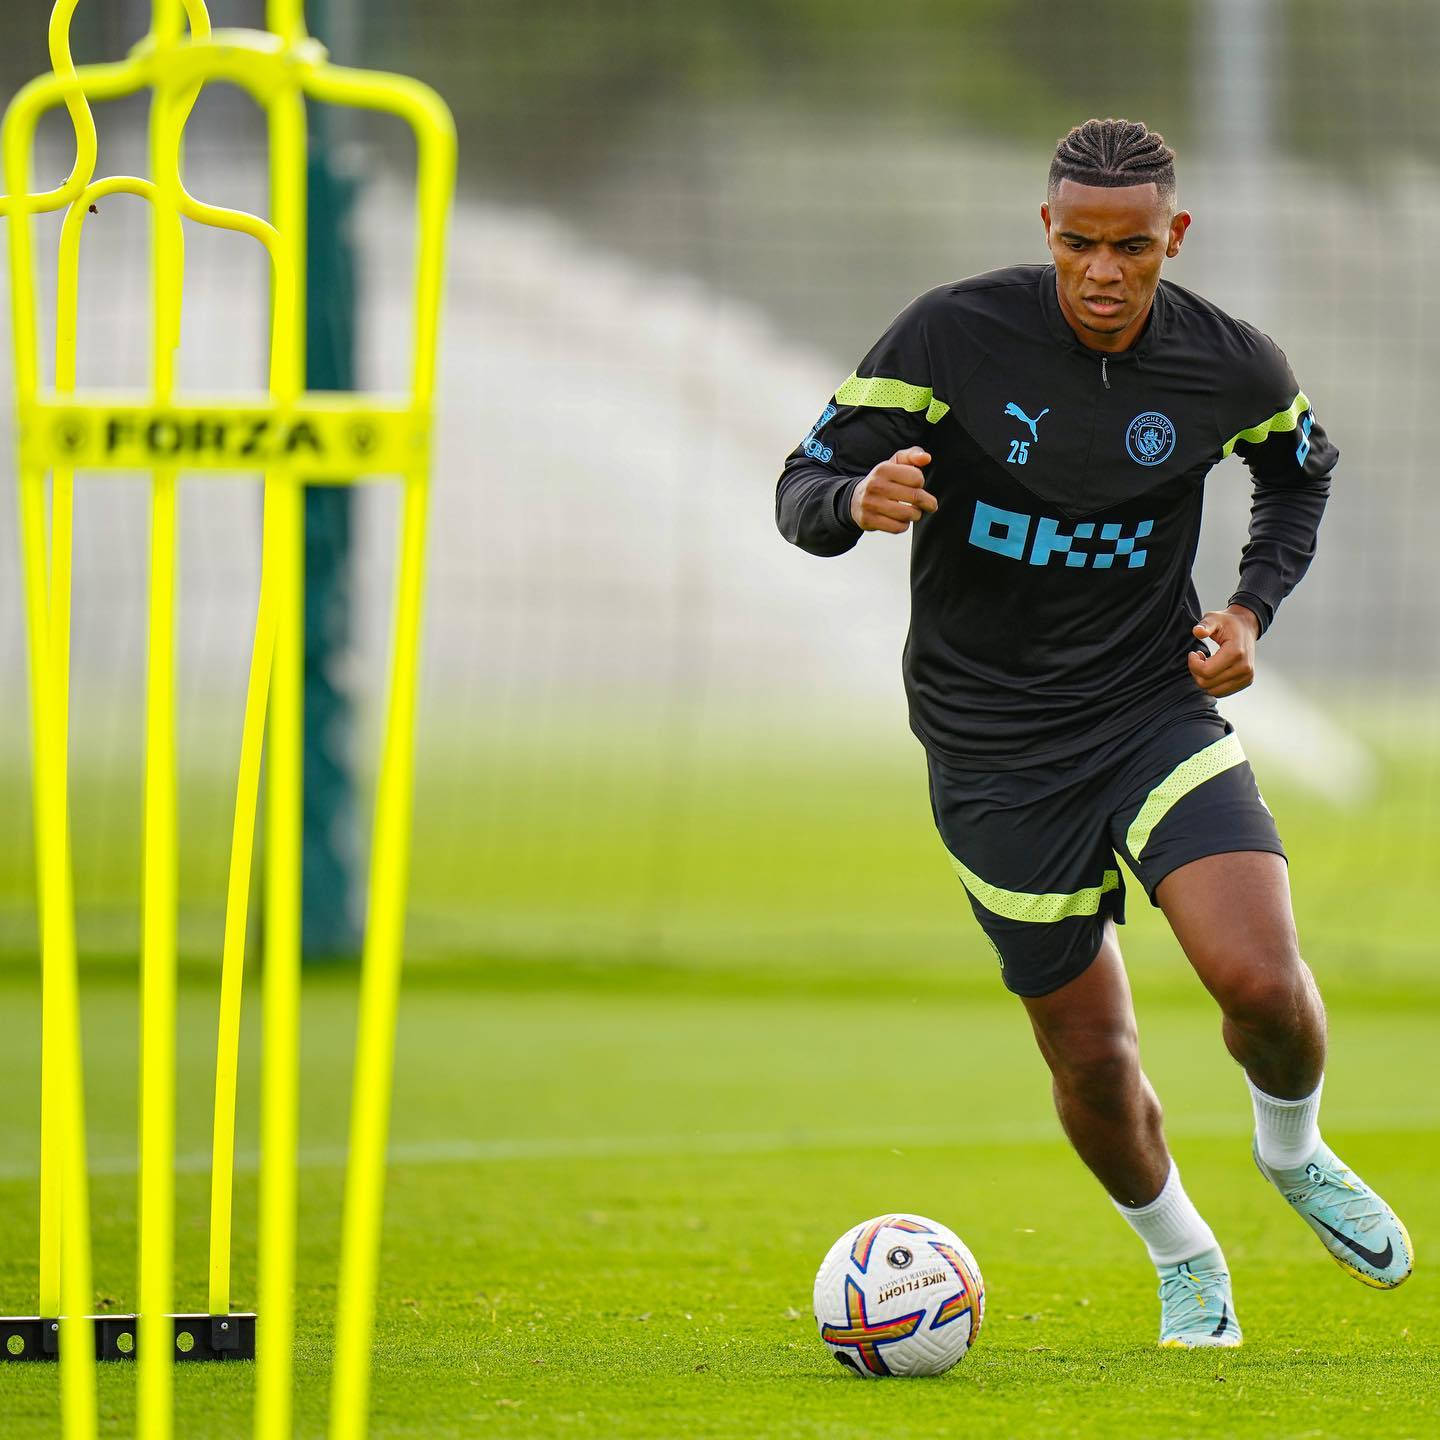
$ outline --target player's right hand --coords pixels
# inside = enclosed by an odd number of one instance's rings
[[[922,448],[911,447],[899,451],[889,460],[877,464],[854,490],[851,500],[851,515],[856,524],[864,531],[877,530],[895,534],[903,533],[926,513],[935,511],[939,506],[936,497],[925,490],[925,477],[920,467],[931,463],[932,456]]]

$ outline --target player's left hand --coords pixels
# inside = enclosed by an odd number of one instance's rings
[[[1207,657],[1192,651],[1188,657],[1190,671],[1197,685],[1215,699],[1234,694],[1250,686],[1254,679],[1254,655],[1260,628],[1259,619],[1245,606],[1233,605],[1220,612],[1207,612],[1192,630],[1197,639],[1210,641],[1216,648]]]

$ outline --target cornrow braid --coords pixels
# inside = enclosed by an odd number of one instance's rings
[[[1165,143],[1163,137],[1142,123],[1121,119],[1091,119],[1071,129],[1058,145],[1049,170],[1048,192],[1052,199],[1059,183],[1067,178],[1083,185],[1112,188],[1155,183],[1162,199],[1173,208],[1176,189],[1174,153]]]

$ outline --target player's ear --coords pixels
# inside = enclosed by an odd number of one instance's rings
[[[1045,229],[1046,237],[1048,242],[1051,225],[1051,213],[1047,202],[1042,202],[1040,209],[1040,216]]]
[[[1167,249],[1166,254],[1168,258],[1174,258],[1179,252],[1182,246],[1184,237],[1192,221],[1191,213],[1181,210],[1175,215],[1170,223]]]

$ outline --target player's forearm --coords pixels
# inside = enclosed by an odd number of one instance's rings
[[[776,495],[776,524],[785,539],[810,553],[820,556],[840,555],[852,548],[863,533],[850,514],[851,496],[860,479],[837,475],[825,468],[791,461],[780,475]]]
[[[1315,555],[1318,531],[1330,491],[1330,475],[1309,477],[1303,487],[1256,482],[1247,544],[1242,551],[1239,584],[1229,603],[1244,605],[1255,613],[1263,631],[1268,629],[1281,602],[1301,580]]]

